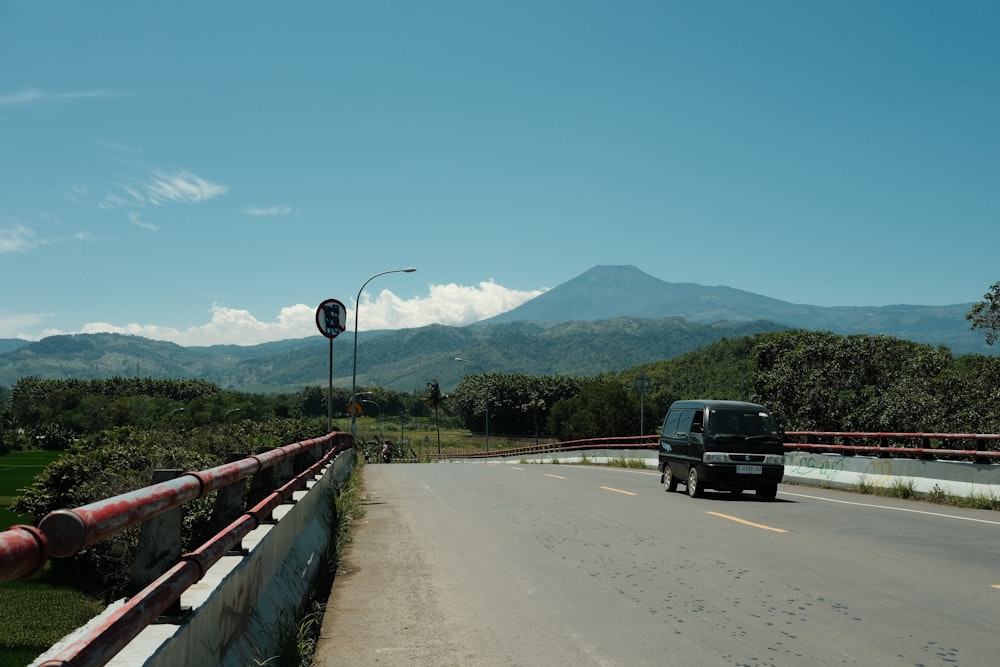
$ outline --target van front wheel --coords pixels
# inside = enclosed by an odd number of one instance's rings
[[[664,483],[666,492],[675,492],[678,485],[678,480],[673,474],[669,464],[664,469]]]
[[[702,495],[702,490],[697,469],[696,467],[691,467],[689,471],[686,485],[688,495],[693,498],[700,498]]]
[[[775,500],[777,493],[777,484],[773,483],[757,488],[756,493],[759,498],[766,501],[771,501]]]

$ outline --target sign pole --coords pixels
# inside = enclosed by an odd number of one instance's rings
[[[346,309],[343,303],[335,299],[328,299],[321,303],[316,312],[316,323],[320,333],[329,339],[329,368],[327,402],[328,432],[332,432],[332,417],[333,413],[332,404],[333,370],[333,339],[346,328]]]
[[[328,393],[327,397],[328,407],[327,413],[328,413],[327,431],[328,433],[332,432],[332,416],[333,412],[332,405],[333,369],[333,339],[332,336],[329,340],[329,365],[328,388]]]

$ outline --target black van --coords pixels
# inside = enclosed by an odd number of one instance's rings
[[[766,500],[774,500],[784,471],[783,435],[769,410],[764,406],[748,402],[705,400],[674,401],[665,418],[660,440],[659,465],[661,480],[668,492],[675,491],[679,482],[685,483],[688,495],[699,498],[705,488],[729,491],[736,496],[746,489],[754,489],[759,497]]]

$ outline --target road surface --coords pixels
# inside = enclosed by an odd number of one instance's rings
[[[1000,514],[783,484],[775,503],[708,492],[701,500],[665,491],[656,472],[600,466],[482,463],[366,465],[366,514],[353,529],[354,540],[330,595],[316,665],[499,666],[788,665],[994,665],[1000,654]]]

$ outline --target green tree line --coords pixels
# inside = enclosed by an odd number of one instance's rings
[[[787,331],[723,340],[680,357],[589,378],[490,373],[466,376],[449,395],[432,379],[423,393],[401,394],[376,387],[361,388],[363,399],[377,404],[381,415],[458,423],[475,432],[485,430],[488,409],[490,434],[565,440],[656,433],[668,405],[675,400],[693,397],[757,401],[771,407],[787,430],[995,433],[1000,429],[1000,358],[977,355],[954,357],[948,350],[885,336],[846,336],[816,331]],[[120,379],[85,381],[24,379],[1,393],[3,424],[0,434],[7,446],[57,448],[65,451],[16,502],[14,510],[39,520],[52,509],[81,505],[148,484],[153,468],[203,469],[222,463],[228,455],[252,453],[319,435],[326,431],[327,389],[309,386],[294,394],[256,395],[225,391],[206,381]],[[128,532],[77,557],[55,562],[54,572],[109,596],[119,594],[125,584],[122,565],[134,548],[135,536]],[[206,524],[208,504],[186,508],[184,544],[196,544]],[[350,392],[336,389],[332,398],[337,418],[345,417]],[[637,374],[649,377],[650,389],[641,395],[634,389]],[[86,580],[85,573],[102,573],[99,580]]]
[[[444,421],[478,432],[489,431],[497,436],[567,440],[654,433],[671,401],[693,397],[757,401],[771,407],[788,430],[967,432],[996,432],[1000,424],[1000,358],[982,355],[953,356],[947,349],[885,336],[850,335],[801,330],[767,333],[720,341],[680,357],[588,378],[492,373],[466,375],[449,395],[432,380],[425,392],[401,393],[377,387],[358,388],[366,415]],[[28,376],[0,394],[0,450],[34,446],[62,450],[71,440],[112,428],[129,427],[144,428],[197,427],[229,421],[316,418],[327,416],[328,388],[309,386],[293,394],[249,394],[222,390],[211,382],[120,378],[100,380],[43,380]],[[336,387],[332,392],[333,415],[345,418],[351,392]],[[633,387],[639,374],[649,377],[650,387],[642,396]]]
[[[787,430],[996,433],[1000,425],[1000,358],[982,355],[953,356],[947,349],[885,336],[851,335],[799,330],[763,334],[731,340],[727,338],[681,357],[589,378],[557,382],[558,378],[533,379],[530,383],[521,376],[482,375],[465,379],[451,396],[450,407],[469,428],[483,429],[485,406],[489,406],[492,432],[529,436],[534,423],[528,421],[522,408],[533,386],[546,403],[539,416],[543,435],[560,440],[655,433],[670,403],[686,397],[756,401],[771,407]],[[651,387],[642,397],[633,387],[638,374],[648,376]],[[568,389],[556,397],[552,387]]]

